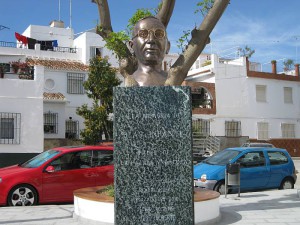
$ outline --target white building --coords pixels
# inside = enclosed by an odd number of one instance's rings
[[[83,118],[76,114],[76,108],[86,103],[90,105],[91,101],[86,95],[83,86],[83,82],[87,80],[89,60],[97,55],[105,56],[109,57],[111,65],[117,68],[118,62],[111,52],[104,48],[104,43],[101,37],[96,34],[94,30],[90,32],[84,32],[75,39],[73,29],[65,28],[63,22],[59,21],[52,21],[49,26],[42,26],[30,25],[21,35],[29,43],[25,44],[21,41],[17,41],[16,46],[11,43],[0,42],[0,64],[3,69],[3,79],[0,78],[0,154],[11,154],[38,153],[44,151],[44,140],[51,139],[79,138],[79,130],[83,129]],[[28,68],[24,73],[28,75],[20,75],[20,68],[18,72],[13,70],[13,62],[26,62]],[[55,41],[57,46],[52,45],[48,46]]]
[[[273,142],[275,146],[287,148],[292,155],[300,156],[300,86],[299,65],[295,66],[295,72],[291,75],[277,74],[276,69],[276,64],[274,61],[272,73],[268,73],[260,72],[260,66],[256,63],[251,63],[244,57],[233,60],[225,60],[215,55],[211,55],[211,64],[196,68],[197,61],[190,71],[184,85],[192,86],[193,101],[201,99],[207,101],[197,101],[193,113],[193,119],[202,123],[202,132],[208,135],[231,138],[236,137],[248,136],[250,140]]]

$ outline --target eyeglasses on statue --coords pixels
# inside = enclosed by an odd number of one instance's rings
[[[155,38],[158,39],[163,39],[165,36],[165,31],[162,29],[158,29],[160,28],[153,30],[147,29],[143,29],[139,30],[137,34],[131,39],[133,39],[137,37],[139,37],[143,39],[145,39],[149,37],[150,33],[151,32],[152,32]]]

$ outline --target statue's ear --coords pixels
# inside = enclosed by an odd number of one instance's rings
[[[131,40],[129,42],[128,40],[128,45],[132,50],[133,48],[133,41]]]
[[[168,54],[170,49],[170,41],[167,41],[167,44],[165,53]]]
[[[127,46],[132,55],[135,55],[133,47],[134,47],[133,41],[131,40],[127,42]]]

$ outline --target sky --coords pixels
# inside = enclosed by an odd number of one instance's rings
[[[300,63],[300,0],[232,0],[231,1],[218,23],[210,35],[211,43],[207,46],[203,52],[208,53],[215,53],[220,56],[233,58],[237,56],[237,49],[247,46],[256,51],[249,60],[251,61],[260,62],[264,71],[270,70],[270,64],[271,60],[277,60],[278,70],[281,68],[284,60],[291,59],[296,63]],[[66,27],[71,26],[74,30],[75,34],[95,27],[99,20],[97,5],[88,0],[0,0],[1,13],[0,14],[0,25],[10,28],[0,30],[0,41],[4,41],[15,42],[14,32],[23,33],[30,24],[35,25],[48,26],[52,20],[60,20],[64,21]],[[180,53],[176,41],[182,36],[183,31],[192,30],[195,26],[199,26],[204,18],[199,14],[195,14],[196,4],[201,0],[177,0],[174,11],[167,30],[168,36],[171,43],[171,53]],[[128,20],[138,8],[155,8],[161,0],[108,0],[111,13],[112,24],[114,31],[120,31],[126,29]],[[72,6],[70,15],[70,1]]]

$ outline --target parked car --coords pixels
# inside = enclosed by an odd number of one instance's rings
[[[245,143],[240,147],[267,147],[274,148],[275,146],[273,144],[269,143]]]
[[[67,202],[73,202],[73,191],[80,188],[112,184],[114,179],[113,152],[113,146],[72,146],[64,147],[54,148],[44,152],[24,163],[0,169],[0,205],[19,206],[27,206],[46,203]]]
[[[240,187],[242,191],[277,188],[282,189],[293,189],[297,178],[294,164],[290,156],[286,150],[277,148],[259,147],[261,148],[245,147],[238,147],[236,148],[228,148],[217,153],[198,164],[194,166],[194,183],[196,187],[204,188],[214,190],[224,194],[225,192],[225,173],[226,165],[234,163],[239,163],[240,167]]]

